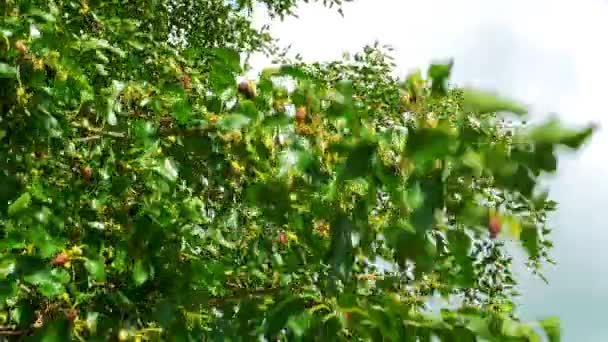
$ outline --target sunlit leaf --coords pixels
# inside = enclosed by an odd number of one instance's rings
[[[137,260],[134,265],[133,272],[132,274],[133,280],[136,286],[140,286],[141,285],[147,281],[149,277],[149,270],[141,260]]]
[[[16,68],[5,63],[0,63],[0,78],[11,78],[16,77],[17,73],[17,69]]]
[[[26,209],[30,206],[31,202],[31,196],[29,192],[25,192],[14,201],[8,208],[8,214],[10,215],[14,215],[25,209]]]
[[[561,331],[560,322],[557,317],[551,317],[541,320],[539,323],[544,330],[550,342],[557,342],[561,341]]]

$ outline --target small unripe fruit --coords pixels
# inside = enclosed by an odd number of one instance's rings
[[[73,246],[75,247],[72,247],[71,252],[73,255],[80,256],[84,253],[83,252],[81,248],[77,246]]]
[[[56,256],[53,260],[53,265],[58,266],[63,266],[67,263],[68,263],[70,259],[69,255],[64,252],[62,252]]]
[[[128,331],[124,329],[121,329],[119,332],[118,336],[118,340],[122,342],[124,342],[128,340],[129,336],[130,335]]]
[[[239,163],[235,161],[231,161],[230,165],[233,173],[236,175],[241,175],[243,172],[243,168]]]
[[[438,120],[437,119],[433,117],[428,117],[430,118],[427,118],[425,123],[427,128],[436,128],[438,124]]]
[[[300,106],[296,108],[295,118],[298,123],[302,123],[305,121],[307,114],[307,108],[304,106]]]
[[[275,111],[280,112],[284,112],[285,110],[285,106],[283,101],[281,100],[274,100],[273,103],[273,107]]]
[[[501,231],[501,222],[499,217],[495,215],[492,215],[489,220],[489,225],[488,225],[490,236],[491,239],[495,239],[497,236]]]

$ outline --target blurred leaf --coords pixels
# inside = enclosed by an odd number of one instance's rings
[[[526,138],[539,144],[562,144],[571,148],[578,148],[588,139],[595,130],[595,126],[591,126],[582,130],[569,129],[562,126],[557,118],[552,118],[543,124],[533,128],[526,134]]]
[[[453,60],[451,60],[447,63],[441,64],[437,63],[435,64],[431,64],[428,71],[428,77],[432,80],[432,84],[431,89],[433,95],[438,95],[443,96],[447,94],[447,80],[449,79],[453,65]]]
[[[294,66],[286,65],[287,66],[282,66],[280,69],[280,73],[283,75],[290,76],[297,79],[306,79],[307,77],[306,73],[300,68]]]
[[[519,220],[514,216],[502,216],[501,218],[502,224],[507,226],[508,227],[508,231],[510,236],[516,239],[520,239],[522,229]]]
[[[240,70],[240,57],[238,51],[230,48],[213,48],[213,52],[216,57],[227,65],[231,69],[236,71]]]
[[[42,329],[38,330],[31,336],[26,340],[30,341],[51,342],[60,342],[67,341],[71,340],[70,328],[69,321],[62,319],[57,319],[46,323]]]
[[[266,325],[265,333],[267,337],[274,337],[279,331],[285,327],[290,318],[300,314],[305,310],[303,298],[294,296],[293,297],[289,297],[276,305],[270,313]]]
[[[331,243],[328,256],[330,264],[336,273],[345,278],[350,274],[354,260],[352,237],[352,233],[353,227],[352,223],[348,217],[342,213],[339,213],[331,226]]]
[[[240,114],[229,114],[221,119],[218,123],[219,127],[225,130],[235,130],[233,131],[239,130],[246,126],[251,122],[251,118],[247,116]]]
[[[351,150],[340,174],[341,179],[344,181],[366,176],[371,171],[372,163],[372,159],[374,156],[378,145],[369,141],[362,141],[351,149]]]
[[[539,237],[537,228],[533,225],[524,223],[521,230],[521,238],[522,244],[525,249],[528,253],[530,257],[537,257],[539,253]]]
[[[421,128],[411,132],[408,136],[406,148],[407,156],[414,159],[415,163],[425,163],[437,159],[441,159],[450,153],[451,146],[456,147],[449,134],[447,131],[440,129],[431,129]]]
[[[5,280],[0,280],[0,307],[4,307],[6,300],[14,296],[17,292],[17,285],[14,281],[3,279]]]
[[[177,178],[179,174],[174,162],[168,159],[165,159],[162,165],[157,168],[157,169],[162,176],[171,181],[175,181]]]
[[[527,113],[527,109],[523,106],[506,99],[498,97],[497,95],[487,92],[478,90],[468,89],[464,91],[464,107],[466,111],[470,111],[482,114],[501,112],[511,112],[516,114],[523,115]]]
[[[191,118],[192,114],[192,109],[190,105],[186,99],[180,99],[175,105],[174,109],[174,113],[175,117],[180,124],[184,124],[188,123]]]
[[[552,317],[541,320],[539,323],[542,326],[550,342],[557,342],[561,341],[561,331],[560,322],[557,317]]]
[[[310,327],[313,319],[312,315],[309,312],[305,311],[299,316],[289,318],[288,325],[289,329],[293,332],[296,337],[302,337],[307,331]]]

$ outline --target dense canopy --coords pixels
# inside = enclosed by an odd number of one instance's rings
[[[266,30],[252,25],[251,10],[264,6],[276,18],[296,13],[297,0],[150,0],[130,1],[108,0],[11,0],[1,3],[0,62],[0,335],[46,341],[148,340],[237,341],[268,340],[431,341],[433,336],[445,341],[540,341],[542,333],[551,341],[559,341],[559,323],[554,317],[524,325],[514,314],[513,298],[518,293],[504,241],[511,238],[527,251],[531,268],[535,273],[550,256],[546,214],[557,206],[537,185],[540,175],[556,171],[558,147],[578,148],[594,129],[572,130],[551,119],[544,123],[507,128],[502,121],[508,111],[517,122],[525,122],[525,107],[479,90],[455,88],[448,83],[452,62],[438,63],[403,80],[396,77],[390,46],[370,45],[350,57],[328,63],[306,63],[286,57]],[[277,61],[254,80],[238,83],[247,68],[246,56],[263,51]],[[431,313],[428,300],[434,296],[455,299],[457,304]],[[323,1],[338,9],[342,0]]]

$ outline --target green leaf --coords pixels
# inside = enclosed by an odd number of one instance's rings
[[[302,173],[314,162],[313,157],[310,152],[302,150],[287,150],[282,155],[280,159],[280,165],[279,174],[284,175],[291,171],[297,171]]]
[[[417,181],[422,192],[423,196],[422,204],[413,211],[411,218],[411,222],[417,231],[421,232],[425,232],[432,228],[435,221],[434,214],[435,216],[435,211],[441,209],[444,203],[444,193],[443,184],[439,176],[427,176],[420,179],[417,177],[412,178],[412,184],[416,184],[415,181]]]
[[[294,66],[286,65],[287,66],[282,66],[280,69],[280,74],[293,77],[293,78],[298,79],[308,79],[308,77],[306,73],[302,70],[302,68]]]
[[[406,156],[412,158],[416,164],[420,164],[425,165],[426,163],[433,162],[437,159],[442,159],[451,153],[451,149],[458,147],[450,133],[443,128],[439,127],[434,129],[421,128],[411,131],[407,138],[406,151]]]
[[[352,269],[354,258],[352,238],[353,224],[349,218],[341,212],[334,221],[331,226],[330,232],[331,236],[331,244],[329,249],[328,260],[335,272],[342,277],[348,277]]]
[[[8,208],[8,216],[12,216],[29,207],[31,203],[31,196],[29,192],[25,192],[11,204]]]
[[[84,41],[81,48],[83,52],[84,51],[102,49],[112,52],[121,57],[125,57],[127,53],[119,48],[112,45],[105,39],[101,39],[91,38],[91,39]]]
[[[5,63],[0,63],[0,78],[13,78],[17,76],[17,70],[16,68]]]
[[[28,15],[34,17],[41,19],[44,21],[51,22],[55,22],[56,20],[55,15],[54,17],[53,13],[36,8],[33,8],[28,11]]]
[[[596,126],[590,126],[581,130],[572,129],[563,127],[558,119],[554,117],[549,120],[545,123],[536,127],[532,128],[529,132],[525,133],[523,139],[519,139],[519,141],[526,141],[530,140],[535,142],[538,144],[559,144],[564,145],[570,148],[578,148],[591,136],[596,129]]]
[[[464,92],[464,105],[465,111],[470,111],[481,114],[500,112],[511,112],[516,114],[523,115],[527,113],[527,109],[523,106],[507,99],[499,97],[495,94],[483,91],[470,89],[466,89]]]
[[[187,99],[182,99],[176,103],[174,107],[174,114],[177,121],[181,124],[185,124],[189,122],[192,116],[192,108]]]
[[[525,249],[528,253],[530,257],[537,257],[539,253],[539,236],[537,228],[533,224],[527,223],[521,225],[521,237],[522,244]]]
[[[90,259],[86,259],[85,263],[85,267],[89,273],[89,274],[95,281],[100,282],[104,282],[106,281],[106,277],[105,273],[104,264],[102,261]]]
[[[17,292],[17,286],[16,282],[12,280],[8,280],[4,279],[5,280],[0,280],[0,308],[4,308],[6,300],[12,298]]]
[[[137,260],[134,265],[133,272],[132,277],[133,275],[133,280],[136,286],[139,286],[143,284],[148,280],[149,276],[149,271],[148,269],[141,260]]]
[[[64,243],[57,239],[50,237],[47,233],[43,231],[38,231],[33,240],[36,245],[41,257],[44,258],[48,258],[60,251],[64,247]]]
[[[158,167],[157,168],[157,172],[168,180],[173,182],[177,180],[179,173],[173,161],[169,159],[165,159],[162,164]]]
[[[343,181],[354,179],[368,175],[372,169],[372,161],[378,147],[377,143],[370,141],[363,141],[351,148],[351,150],[340,172],[340,179]]]
[[[477,336],[486,339],[490,341],[497,341],[497,339],[493,337],[489,329],[487,321],[480,317],[474,316],[469,319],[467,324],[467,328],[471,331]]]
[[[290,297],[275,306],[274,310],[269,314],[268,319],[266,325],[266,336],[270,338],[275,336],[280,330],[284,328],[291,317],[296,316],[300,314],[305,310],[304,303],[303,299],[299,297]]]
[[[307,331],[310,327],[312,322],[313,317],[309,312],[305,311],[300,315],[296,317],[291,317],[288,322],[287,325],[296,337],[302,337]]]
[[[560,322],[557,317],[550,317],[540,321],[539,323],[544,330],[550,342],[561,342],[561,331]]]
[[[240,70],[240,57],[239,53],[235,49],[229,48],[214,48],[213,53],[216,57],[216,58],[224,63],[231,69],[236,71]]]
[[[232,130],[234,131],[239,130],[248,125],[252,121],[250,117],[240,114],[229,114],[222,118],[218,123],[219,127],[225,130]]]
[[[60,295],[66,291],[64,287],[59,280],[54,277],[52,273],[47,270],[41,270],[25,277],[24,276],[24,280],[29,283],[37,286],[39,290],[42,295],[48,298],[54,298]]]
[[[64,319],[57,319],[46,323],[42,329],[36,330],[35,334],[27,339],[29,341],[52,342],[58,342],[69,341],[71,340],[70,325],[68,321]]]
[[[428,71],[428,76],[432,81],[431,90],[433,95],[438,95],[443,96],[447,94],[447,80],[449,79],[453,65],[453,60],[451,60],[447,63],[435,64],[431,64]]]

